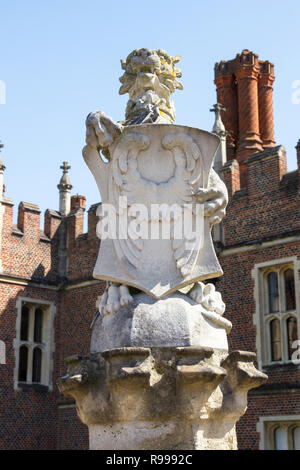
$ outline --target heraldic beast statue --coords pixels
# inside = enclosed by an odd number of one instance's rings
[[[165,259],[154,240],[145,242],[141,236],[130,237],[130,232],[126,240],[103,240],[94,273],[95,278],[109,280],[107,289],[102,297],[99,309],[101,315],[113,313],[132,301],[128,286],[133,286],[159,298],[184,286],[190,286],[189,296],[209,310],[221,314],[225,311],[220,294],[216,293],[212,284],[204,285],[201,280],[221,275],[222,271],[215,257],[210,238],[210,227],[223,219],[228,198],[226,187],[215,171],[210,167],[219,143],[217,137],[202,131],[180,126],[166,126],[175,123],[175,108],[170,95],[177,89],[184,89],[178,79],[182,74],[176,66],[179,56],[172,57],[162,50],[136,49],[121,63],[124,73],[120,80],[122,84],[119,94],[129,93],[124,122],[115,122],[101,111],[95,111],[89,114],[86,121],[86,145],[83,150],[84,158],[97,182],[103,202],[116,205],[120,197],[127,197],[127,209],[132,208],[132,204],[176,204],[181,207],[185,204],[202,205],[202,236],[187,249],[185,240],[172,240],[172,252],[167,252],[169,259]],[[151,263],[146,266],[146,253],[148,247]],[[160,139],[160,149],[154,147],[156,139]],[[101,221],[98,225],[98,234],[101,239]],[[165,240],[161,240],[164,252],[167,244]],[[148,213],[147,224],[151,221]]]
[[[198,129],[175,124],[175,111],[170,95],[182,86],[178,80],[181,74],[176,65],[180,57],[171,57],[162,50],[136,49],[122,63],[123,72],[120,94],[129,93],[124,122],[115,122],[101,111],[94,111],[86,118],[86,145],[83,150],[83,156],[97,183],[102,202],[98,207],[97,233],[102,242],[94,270],[94,278],[107,281],[107,287],[100,299],[99,308],[92,325],[91,356],[73,356],[67,359],[68,373],[59,380],[59,389],[67,396],[75,398],[78,416],[89,428],[90,449],[175,449],[237,449],[235,423],[246,410],[248,390],[264,382],[267,377],[254,368],[255,354],[241,351],[228,352],[227,336],[232,326],[229,320],[223,317],[225,306],[214,285],[202,282],[223,274],[215,253],[211,237],[211,227],[223,219],[227,202],[227,189],[212,167],[212,163],[221,141],[217,135]]]

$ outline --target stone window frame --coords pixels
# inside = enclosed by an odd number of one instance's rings
[[[56,308],[53,301],[42,300],[40,299],[20,296],[17,300],[16,305],[17,312],[16,329],[16,336],[13,343],[15,355],[14,382],[14,390],[21,390],[25,387],[46,388],[51,392],[53,389],[53,380],[52,380],[54,364],[54,359],[53,357],[55,349],[54,334],[54,319],[56,312]],[[20,347],[25,344],[33,353],[34,346],[34,342],[30,341],[24,341],[20,339],[21,329],[21,323],[22,309],[26,304],[32,309],[32,313],[36,308],[40,308],[44,311],[43,326],[43,340],[41,348],[42,352],[41,383],[35,383],[31,381],[32,371],[32,361],[28,360],[29,366],[29,371],[27,375],[31,378],[25,382],[19,382],[19,355]],[[32,317],[33,313],[29,315]]]
[[[300,415],[284,415],[280,416],[263,416],[259,417],[259,421],[257,422],[256,429],[260,436],[259,443],[259,450],[275,450],[275,438],[274,433],[277,428],[282,428],[287,430],[288,440],[288,450],[293,450],[293,430],[298,427],[300,427]]]
[[[299,278],[300,262],[295,255],[292,257],[277,259],[255,264],[251,274],[254,281],[254,297],[256,306],[256,310],[253,319],[254,324],[256,327],[256,346],[258,365],[261,370],[264,366],[293,363],[292,359],[288,359],[288,342],[287,333],[285,325],[288,318],[293,316],[297,321],[297,327],[298,339],[300,339],[300,285]],[[282,278],[285,271],[289,268],[293,270],[294,274],[296,306],[295,310],[285,311],[281,308],[279,312],[267,313],[268,299],[268,292],[267,277],[270,272],[275,271],[279,273],[279,297],[280,307],[282,307],[285,296],[284,288]],[[269,323],[276,318],[279,319],[281,327],[282,361],[271,361],[271,337]]]

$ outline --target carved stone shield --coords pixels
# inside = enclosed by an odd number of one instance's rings
[[[215,135],[202,130],[185,126],[162,124],[147,124],[136,126],[128,126],[109,149],[111,158],[108,163],[102,162],[95,176],[101,195],[102,203],[98,209],[99,222],[97,228],[98,235],[102,240],[94,272],[94,278],[121,283],[135,287],[158,299],[197,281],[222,275],[222,271],[214,251],[209,223],[203,214],[203,204],[197,204],[195,193],[197,189],[207,187],[210,169],[219,145],[219,138]]]

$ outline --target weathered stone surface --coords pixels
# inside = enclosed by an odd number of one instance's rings
[[[231,323],[220,315],[204,308],[186,295],[180,293],[176,293],[157,301],[143,292],[133,296],[133,302],[110,315],[104,316],[100,315],[94,324],[91,341],[91,353],[100,352],[105,350],[130,346],[156,347],[196,346],[209,347],[228,350],[227,335],[231,328]]]
[[[237,420],[245,411],[248,390],[264,382],[267,376],[254,368],[253,361],[256,356],[238,351],[229,355],[226,351],[195,347],[151,348],[129,347],[106,351],[87,358],[73,357],[68,360],[68,374],[60,380],[59,387],[63,393],[76,399],[77,411],[82,421],[89,426],[91,449],[228,449],[236,449],[235,424]]]

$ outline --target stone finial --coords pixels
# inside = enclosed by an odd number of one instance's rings
[[[5,168],[6,168],[0,154],[0,200],[4,194],[5,188],[3,181],[3,176]],[[1,150],[4,146],[0,140],[0,153],[1,151]]]
[[[221,117],[221,111],[225,112],[226,108],[220,103],[215,103],[210,111],[215,113],[215,120],[214,125],[212,131],[214,133],[220,137],[221,143],[219,150],[215,158],[214,165],[215,170],[218,171],[224,166],[227,160],[226,144],[226,140],[227,132]]]
[[[64,161],[62,165],[62,166],[59,167],[63,170],[63,174],[60,180],[60,183],[56,186],[58,187],[60,196],[59,201],[59,211],[63,217],[69,214],[71,207],[71,203],[70,190],[72,189],[72,185],[71,185],[68,173],[68,170],[72,167],[68,165],[68,162]]]
[[[296,148],[297,154],[297,159],[298,169],[300,169],[300,139],[299,139],[297,144],[295,148]]]
[[[4,164],[3,165],[3,161],[0,154],[0,172],[1,171],[3,172],[5,169],[6,168]],[[0,140],[0,152],[1,154],[1,151],[4,146]]]
[[[221,111],[226,111],[226,108],[222,105],[223,104],[217,103],[213,105],[212,109],[210,109],[210,112],[214,112],[215,114],[215,122],[213,127],[212,132],[216,134],[220,137],[226,136],[227,132],[226,133],[225,127],[222,121],[221,115]]]

